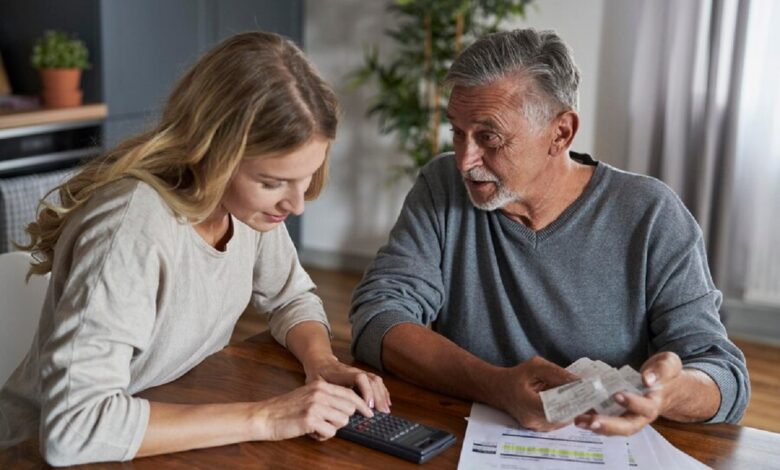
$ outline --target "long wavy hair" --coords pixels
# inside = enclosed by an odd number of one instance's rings
[[[165,105],[159,123],[150,130],[125,140],[110,152],[85,164],[74,176],[49,193],[59,192],[59,205],[42,199],[36,220],[26,227],[32,242],[18,247],[31,252],[36,259],[27,276],[51,271],[55,246],[71,215],[103,187],[124,178],[135,178],[153,186],[177,216],[191,223],[201,222],[215,211],[243,156],[262,157],[278,155],[295,150],[317,136],[331,140],[335,138],[338,119],[338,104],[333,90],[318,74],[294,43],[276,34],[261,32],[249,32],[233,36],[220,43],[196,62],[177,83]],[[319,196],[327,178],[327,159],[314,175],[305,195],[307,201]]]

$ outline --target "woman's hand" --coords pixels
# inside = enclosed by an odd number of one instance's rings
[[[383,382],[382,378],[375,374],[367,372],[357,368],[349,366],[341,362],[334,356],[316,358],[304,364],[307,383],[321,379],[330,383],[357,389],[369,408],[374,408],[389,414],[391,403],[389,393]]]
[[[307,434],[318,440],[325,440],[334,436],[337,430],[347,424],[350,416],[357,411],[366,416],[373,416],[373,413],[363,400],[351,389],[316,379],[291,392],[257,403],[253,415],[253,440],[282,440]]]
[[[306,376],[307,383],[321,379],[333,384],[354,388],[360,393],[369,408],[375,408],[383,412],[389,413],[391,404],[389,394],[381,378],[374,374],[363,371],[340,362],[333,353],[328,332],[324,325],[315,321],[306,321],[295,325],[288,333],[286,339],[288,349],[296,356],[303,366]]]

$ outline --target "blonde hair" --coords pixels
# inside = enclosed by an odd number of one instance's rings
[[[243,156],[273,156],[294,150],[317,136],[331,140],[335,138],[338,116],[338,106],[334,92],[319,76],[300,50],[290,41],[276,34],[261,32],[248,32],[228,38],[199,59],[178,82],[166,103],[159,123],[151,130],[125,140],[109,153],[84,165],[77,174],[53,190],[59,192],[60,206],[42,199],[36,220],[26,228],[32,242],[18,247],[32,252],[37,262],[33,264],[28,275],[45,273],[51,271],[55,246],[71,214],[86,203],[102,187],[130,176],[147,183],[157,191],[176,215],[192,223],[201,222],[216,209]],[[327,176],[327,159],[314,175],[305,195],[306,201],[316,198],[324,187]]]

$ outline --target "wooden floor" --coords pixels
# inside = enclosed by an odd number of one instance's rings
[[[742,423],[744,425],[780,433],[780,348],[770,347],[744,341],[734,341],[746,354],[752,389],[752,398]],[[360,275],[351,273],[329,271],[316,269],[307,270],[318,287],[318,294],[322,298],[332,326],[334,336],[347,339],[350,337],[350,329],[347,318],[352,290],[360,280]],[[232,337],[232,341],[239,341],[267,329],[266,323],[260,315],[245,314],[238,323]]]

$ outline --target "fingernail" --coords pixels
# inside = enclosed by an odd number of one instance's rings
[[[617,402],[622,404],[625,403],[626,399],[625,396],[619,393],[615,395],[614,398]]]
[[[652,372],[649,372],[645,374],[645,383],[649,386],[651,386],[656,382],[657,378],[656,374]]]
[[[368,407],[372,409],[374,408],[374,401],[373,399],[369,399],[368,403]]]
[[[590,426],[590,429],[593,430],[598,430],[601,426],[600,422],[596,421],[593,421]]]

